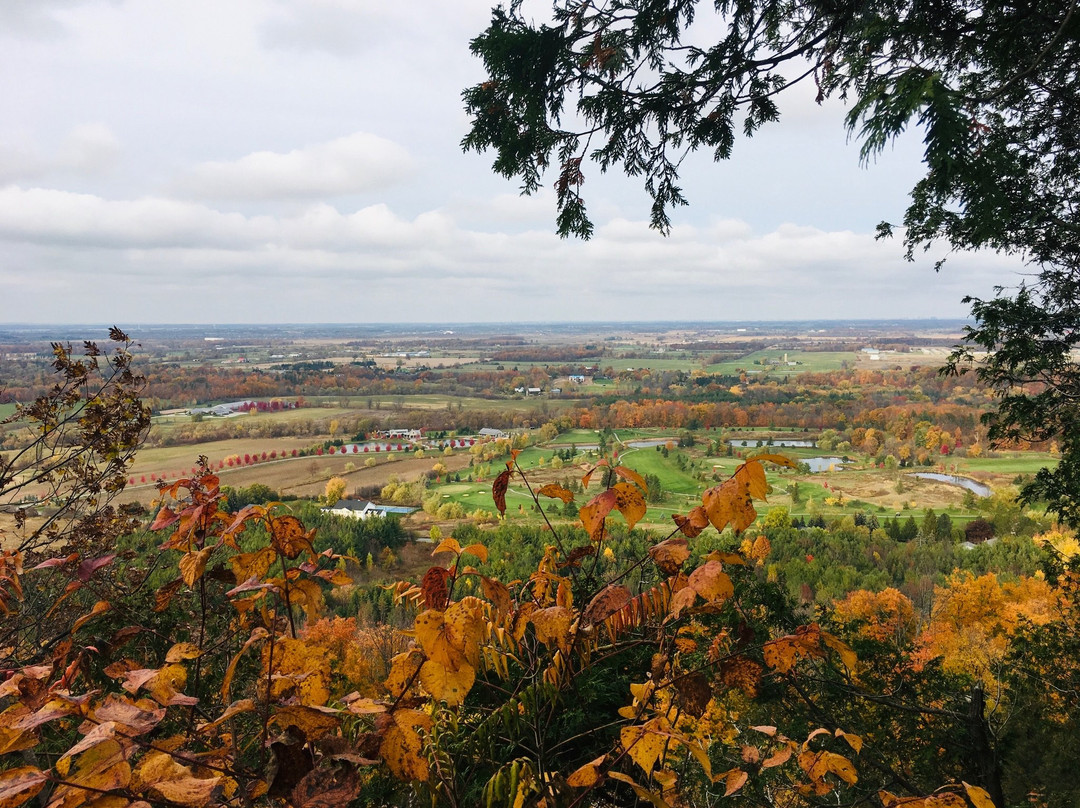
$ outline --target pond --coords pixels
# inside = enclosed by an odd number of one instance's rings
[[[976,494],[977,496],[984,497],[990,496],[992,492],[990,487],[984,484],[968,478],[955,475],[951,475],[933,472],[917,472],[912,475],[918,478],[931,480],[948,484],[960,486]]]
[[[773,439],[770,444],[768,440],[748,439],[740,439],[736,440],[728,440],[727,443],[733,447],[748,448],[754,448],[762,446],[786,447],[799,448],[811,448],[815,446],[815,442],[810,440],[788,439]]]
[[[825,456],[802,459],[799,462],[808,464],[811,472],[818,473],[833,470],[841,470],[844,465],[844,461],[842,457]]]

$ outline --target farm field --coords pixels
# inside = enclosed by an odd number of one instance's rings
[[[806,372],[824,372],[838,370],[846,364],[852,368],[855,364],[857,356],[856,352],[806,351],[788,351],[781,349],[770,349],[751,353],[739,359],[710,365],[706,368],[708,372],[736,375],[740,369],[748,372],[757,371],[776,376],[791,376]],[[786,355],[788,362],[796,362],[794,366],[782,364]],[[780,364],[767,364],[771,362]]]

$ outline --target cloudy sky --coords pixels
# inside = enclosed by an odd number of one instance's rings
[[[666,239],[647,229],[649,200],[634,181],[591,174],[585,192],[598,231],[590,243],[556,237],[552,192],[521,198],[514,184],[490,173],[491,155],[462,154],[458,144],[468,128],[459,91],[484,77],[467,44],[488,22],[491,0],[1,0],[0,16],[0,322],[175,323],[612,320],[730,320],[963,316],[963,294],[990,296],[994,285],[1016,283],[1016,264],[992,255],[954,256],[939,275],[930,259],[906,264],[899,242],[874,242],[873,226],[882,219],[898,220],[919,166],[919,133],[904,138],[869,168],[859,168],[856,144],[848,143],[839,105],[815,106],[807,91],[782,101],[783,121],[736,148],[735,160],[718,166],[702,155],[685,162],[683,183],[692,206],[675,211],[673,233]]]

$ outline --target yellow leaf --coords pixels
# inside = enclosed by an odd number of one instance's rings
[[[828,633],[823,631],[820,636],[824,644],[839,654],[844,665],[850,670],[854,670],[857,662],[857,657],[854,651],[845,643],[838,638]]]
[[[620,465],[615,467],[613,470],[615,474],[636,484],[646,493],[648,493],[648,487],[643,477],[637,472],[632,469]]]
[[[270,719],[272,723],[284,729],[291,727],[297,728],[308,741],[312,742],[338,731],[341,726],[341,710],[327,707],[298,705],[293,704],[280,707]]]
[[[475,669],[467,664],[462,664],[459,668],[452,670],[448,669],[440,663],[432,660],[424,661],[420,669],[419,678],[422,686],[436,701],[444,701],[448,706],[452,707],[461,705],[475,681]]]
[[[38,794],[42,789],[48,778],[45,773],[33,766],[25,766],[6,770],[0,774],[0,808],[13,808],[24,804]]]
[[[188,642],[181,642],[173,645],[167,653],[165,661],[170,664],[199,657],[202,653],[201,649],[196,645]]]
[[[391,661],[391,669],[385,683],[392,698],[400,698],[411,685],[418,681],[419,670],[424,662],[424,655],[415,649],[395,655]]]
[[[550,648],[558,648],[564,650],[569,650],[570,640],[570,629],[572,621],[572,613],[564,607],[555,606],[534,611],[531,618],[536,631],[537,638]]]
[[[620,743],[630,756],[643,770],[647,774],[651,772],[657,761],[664,752],[666,745],[667,738],[650,730],[651,721],[645,725],[631,726],[622,728],[620,732]]]
[[[838,729],[835,732],[835,736],[844,740],[857,754],[861,752],[863,742],[861,737],[850,733],[846,733]]]
[[[271,518],[269,524],[272,544],[280,554],[291,560],[297,558],[302,552],[307,551],[312,557],[314,553],[311,543],[315,534],[315,530],[305,531],[304,526],[296,516],[287,515]]]
[[[276,551],[269,545],[256,551],[235,555],[229,559],[229,563],[233,570],[237,582],[241,583],[254,577],[261,580],[266,575],[277,556]]]
[[[755,458],[747,461],[735,471],[735,476],[746,488],[750,496],[754,499],[765,500],[768,492],[768,485],[764,469],[760,462]]]
[[[970,801],[975,808],[997,808],[987,791],[980,787],[971,785],[966,782],[962,781],[963,786]]]
[[[568,581],[564,579],[559,582],[556,595],[556,605],[560,606],[567,609],[572,609],[573,603],[573,598],[571,589]]]
[[[192,587],[197,580],[202,577],[209,558],[213,551],[214,547],[206,547],[199,550],[186,553],[181,557],[178,564],[182,579],[187,586]]]
[[[646,800],[653,804],[654,808],[670,808],[667,802],[659,795],[640,785],[629,776],[617,771],[612,771],[607,774],[612,779],[625,783],[631,787],[639,798]]]
[[[414,710],[398,710],[392,713],[380,716],[378,726],[384,731],[380,747],[380,755],[393,774],[403,781],[427,781],[429,774],[427,758],[423,751],[423,741],[418,731],[430,731],[432,723],[430,718],[427,714]]]
[[[499,581],[485,576],[481,576],[481,587],[484,595],[496,608],[499,614],[500,618],[504,617],[510,612],[512,605],[512,601],[508,588]]]
[[[240,650],[229,663],[220,691],[223,700],[228,700],[230,697],[231,684],[234,677],[238,663],[242,655],[255,643],[268,637],[269,635],[266,629],[262,627],[258,627],[252,631],[249,637]]]
[[[601,768],[605,762],[606,756],[601,754],[601,756],[585,764],[570,775],[567,779],[567,783],[573,787],[589,787],[594,785],[600,780],[601,774]]]

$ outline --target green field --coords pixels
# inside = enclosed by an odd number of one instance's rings
[[[845,361],[849,367],[854,367],[857,358],[855,352],[810,352],[777,350],[773,349],[754,352],[744,357],[708,366],[708,372],[735,375],[739,370],[754,371],[776,376],[791,376],[806,372],[826,372],[840,369]],[[793,366],[785,365],[767,365],[767,361],[783,362],[785,354],[788,361],[799,363]],[[755,360],[759,361],[763,364],[754,364]]]

